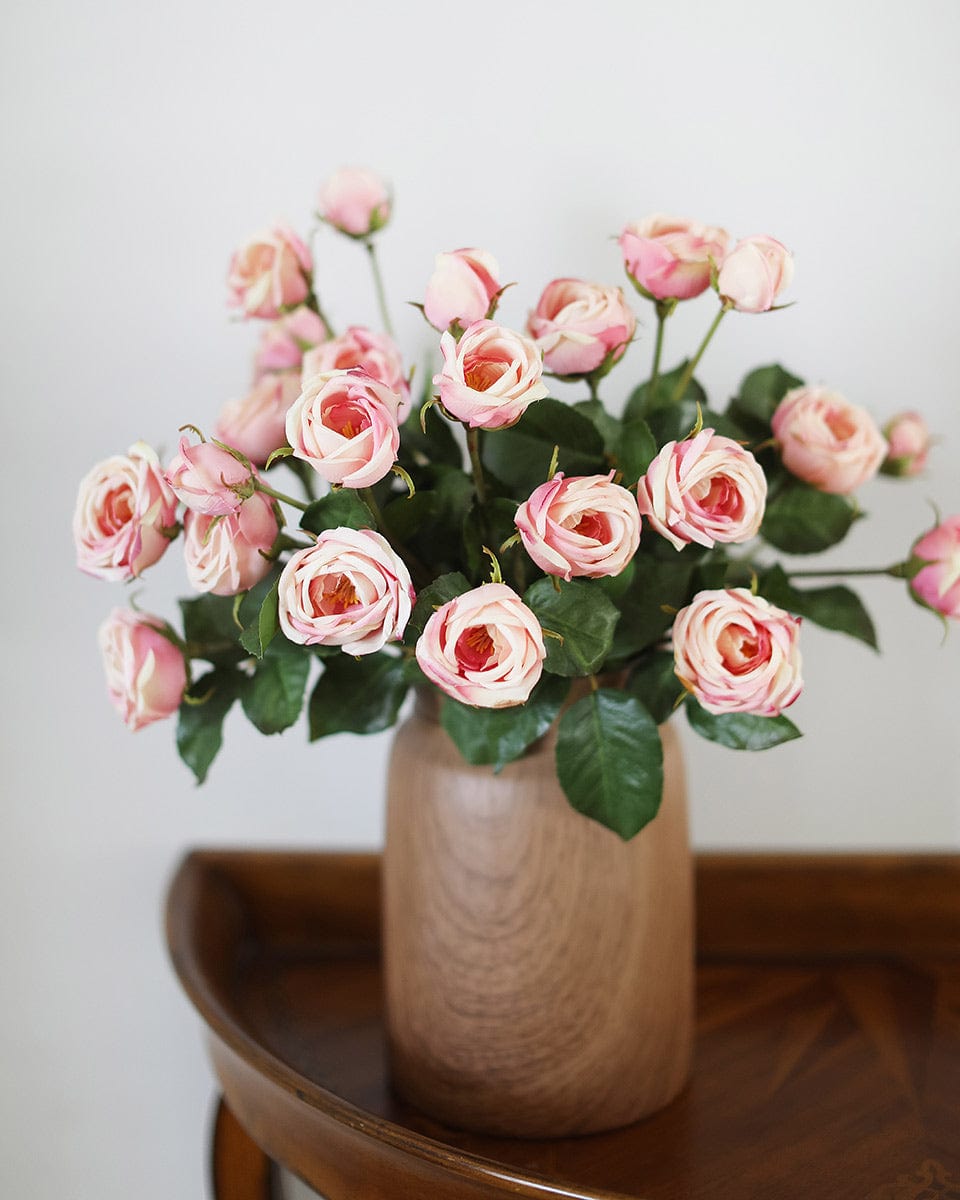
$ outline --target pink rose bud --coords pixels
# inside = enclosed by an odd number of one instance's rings
[[[799,643],[800,620],[744,588],[701,591],[675,618],[672,634],[677,677],[706,710],[714,714],[749,713],[775,717],[796,700],[802,689]]]
[[[925,421],[921,414],[911,411],[896,415],[884,426],[883,433],[888,443],[887,456],[880,469],[886,474],[903,477],[913,476],[922,472],[926,464],[932,439]]]
[[[771,422],[774,437],[778,443],[784,464],[792,474],[824,492],[843,495],[850,494],[876,474],[887,453],[887,444],[873,418],[866,410],[851,404],[837,392],[823,387],[799,387],[788,392],[775,410]]]
[[[427,285],[424,300],[424,312],[429,323],[443,332],[455,323],[464,328],[488,316],[501,288],[498,263],[488,252],[479,249],[467,248],[437,255],[434,271]]]
[[[910,582],[911,591],[923,603],[946,617],[960,619],[960,515],[954,515],[947,518],[917,541],[912,550],[912,555],[927,562]]]
[[[636,329],[636,318],[626,303],[621,288],[609,288],[575,279],[556,279],[548,284],[528,322],[528,331],[537,341],[543,354],[545,367],[558,376],[584,376],[611,365],[621,358]]]
[[[709,428],[684,441],[666,443],[638,483],[637,491],[639,512],[647,518],[651,526],[678,550],[692,542],[709,548],[718,543],[741,543],[757,535],[764,514],[767,490],[766,477],[751,452],[732,439],[717,434]]]
[[[765,234],[741,239],[724,260],[718,275],[717,289],[722,299],[731,303],[738,311],[752,313],[767,312],[793,279],[794,267],[792,255],[779,241]]]
[[[367,488],[387,475],[395,462],[399,446],[398,412],[401,399],[397,392],[361,371],[327,371],[312,377],[287,413],[286,435],[296,457],[306,462],[325,480],[352,488]]]
[[[195,590],[223,596],[231,596],[250,589],[270,571],[273,563],[268,556],[280,530],[273,502],[261,492],[254,492],[238,512],[219,517],[188,511],[185,516],[184,554],[188,580]]]
[[[255,376],[257,380],[264,374],[289,370],[300,370],[305,352],[329,337],[326,327],[320,317],[306,306],[300,306],[268,326],[262,334],[255,359]]]
[[[404,371],[401,353],[395,342],[387,335],[374,333],[365,327],[351,326],[340,336],[315,347],[303,357],[302,378],[304,386],[316,374],[342,370],[357,369],[388,387],[402,397],[397,418],[401,423],[410,411],[410,390]]]
[[[540,351],[533,339],[486,320],[480,320],[468,327],[458,343],[448,331],[441,337],[442,371],[432,379],[439,389],[441,402],[446,411],[469,426],[493,430],[516,424],[530,404],[546,396],[549,390],[542,381],[542,360]]]
[[[320,189],[318,203],[320,217],[344,233],[354,237],[366,237],[383,227],[389,219],[391,208],[391,197],[385,182],[370,169],[343,167],[334,173]]]
[[[417,661],[426,676],[447,694],[462,703],[484,708],[510,707],[525,703],[540,677],[545,653],[542,631],[535,615],[512,589],[501,583],[487,583],[456,598],[434,611],[416,645]]]
[[[654,214],[641,221],[628,224],[624,229],[619,240],[626,270],[640,292],[652,299],[660,300],[693,298],[705,291],[710,284],[712,263],[719,266],[726,251],[728,236],[725,230],[686,219]]]
[[[257,466],[262,468],[273,451],[286,444],[285,423],[288,409],[300,394],[300,374],[295,369],[282,372],[263,374],[245,396],[227,401],[221,411],[214,429],[217,439],[238,450]]]
[[[245,317],[278,318],[283,310],[300,304],[310,295],[310,281],[313,264],[311,253],[303,241],[286,225],[278,225],[250,239],[234,253],[228,273],[229,305],[241,309]]]
[[[156,454],[146,443],[139,442],[132,446],[126,456],[118,455],[97,463],[80,483],[72,524],[79,569],[105,581],[128,581],[161,558],[175,533],[177,508],[176,497],[166,482]]]
[[[177,711],[187,684],[186,667],[182,653],[160,630],[164,624],[159,617],[116,607],[99,628],[98,641],[104,662],[109,698],[130,730],[137,731],[155,721],[167,718]]]
[[[192,446],[187,437],[182,436],[177,454],[167,468],[166,481],[188,509],[210,516],[223,515],[238,511],[245,498],[253,489],[252,482],[254,477],[251,469],[226,450],[212,442],[203,442]]]
[[[619,575],[636,553],[640,539],[640,515],[632,493],[612,481],[614,474],[613,470],[607,475],[564,478],[562,471],[536,489],[517,510],[515,521],[528,554],[544,572],[569,580],[576,576],[594,578]]]

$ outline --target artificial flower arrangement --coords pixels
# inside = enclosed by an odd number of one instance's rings
[[[201,782],[221,746],[223,718],[236,700],[261,733],[276,734],[298,721],[315,670],[307,707],[311,740],[344,731],[370,733],[392,726],[411,687],[439,689],[442,725],[468,761],[501,770],[558,721],[555,770],[572,806],[629,839],[657,814],[663,784],[659,725],[681,706],[696,733],[734,749],[765,749],[799,736],[785,711],[801,693],[800,618],[876,645],[872,621],[854,590],[796,585],[801,576],[869,573],[788,569],[769,558],[768,547],[793,555],[821,552],[841,540],[861,513],[851,496],[878,471],[905,478],[921,471],[931,439],[919,414],[900,414],[881,430],[869,412],[774,365],[749,372],[724,411],[711,408],[694,370],[726,314],[772,312],[794,274],[791,254],[772,236],[747,236],[731,247],[724,229],[657,215],[626,226],[619,240],[627,277],[657,318],[651,371],[614,416],[598,397],[607,372],[636,360],[637,321],[620,288],[564,277],[546,285],[523,333],[496,322],[504,287],[495,257],[477,248],[439,254],[419,307],[439,337],[440,370],[428,376],[416,401],[391,329],[375,241],[391,216],[392,194],[373,172],[348,168],[337,172],[320,192],[318,217],[369,252],[385,331],[350,326],[338,334],[319,302],[309,247],[286,225],[267,229],[235,252],[229,271],[230,304],[245,317],[265,321],[250,394],[225,405],[210,437],[190,425],[168,466],[143,442],[96,465],[81,483],[73,525],[80,569],[103,580],[134,581],[180,538],[193,597],[181,601],[182,634],[162,618],[131,608],[113,610],[99,631],[110,697],[131,730],[178,713],[177,749]],[[922,535],[904,560],[877,572],[906,580],[913,599],[945,617],[960,617],[960,515]],[[678,305],[712,290],[718,299],[713,320],[694,356],[668,371],[661,366],[665,330]],[[571,405],[550,397],[548,378],[582,382],[587,397]],[[299,482],[299,498],[275,485],[282,472]]]

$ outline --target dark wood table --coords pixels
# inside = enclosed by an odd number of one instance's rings
[[[379,971],[379,860],[376,855],[199,851],[185,858],[170,889],[168,944],[182,984],[207,1026],[210,1052],[223,1094],[213,1146],[213,1191],[218,1200],[269,1200],[276,1162],[330,1200],[477,1200],[506,1196],[673,1200],[960,1200],[960,855],[832,856],[703,855],[698,858],[698,1035],[693,1081],[675,1103],[645,1122],[613,1133],[551,1142],[487,1138],[447,1129],[403,1105],[389,1090]]]

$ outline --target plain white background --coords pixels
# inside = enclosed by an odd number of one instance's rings
[[[621,282],[614,235],[626,221],[659,208],[782,239],[796,251],[795,308],[765,317],[729,317],[700,374],[719,404],[750,366],[778,359],[796,373],[837,387],[881,417],[920,406],[943,439],[921,484],[873,483],[860,497],[869,513],[831,560],[848,565],[894,562],[933,520],[926,498],[960,512],[960,393],[957,386],[959,8],[951,0],[873,3],[571,3],[339,5],[282,0],[260,6],[176,0],[160,5],[48,2],[5,4],[3,51],[3,470],[3,839],[0,843],[0,1030],[2,1061],[0,1188],[6,1195],[152,1200],[203,1195],[207,1108],[212,1091],[198,1026],[165,961],[159,913],[168,876],[188,845],[376,846],[381,838],[381,794],[388,737],[306,746],[303,726],[268,742],[234,716],[208,786],[197,791],[175,754],[169,725],[129,736],[106,703],[93,631],[123,591],[76,574],[68,525],[77,481],[92,463],[141,437],[169,450],[181,422],[211,423],[222,401],[246,387],[255,330],[227,321],[222,277],[239,239],[281,215],[306,231],[318,183],[342,162],[370,164],[394,181],[396,221],[381,241],[388,286],[411,362],[430,341],[408,299],[420,298],[435,252],[471,243],[491,249],[517,287],[506,298],[503,319],[519,325],[546,281],[563,273]],[[742,757],[688,739],[696,843],[702,846],[960,847],[960,782],[956,694],[960,641],[907,601],[901,584],[881,579],[862,589],[879,624],[884,656],[808,626],[803,637],[808,691],[793,711],[807,737],[770,755]],[[322,300],[338,324],[376,320],[363,252],[325,232],[315,242]],[[139,603],[171,617],[184,581],[177,550],[144,582]],[[649,370],[650,315],[636,299],[643,334],[606,389],[615,401]],[[713,315],[710,298],[689,305],[670,330],[667,361],[689,349]]]

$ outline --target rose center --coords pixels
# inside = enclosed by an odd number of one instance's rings
[[[468,628],[461,634],[456,643],[455,652],[458,662],[464,669],[474,671],[484,670],[494,653],[494,644],[486,626],[473,626]]]
[[[584,537],[602,543],[608,535],[608,529],[605,521],[598,513],[591,511],[587,511],[580,518],[573,528],[574,532]]]
[[[747,628],[733,624],[726,627],[718,638],[717,647],[725,668],[732,674],[741,675],[755,668],[769,658],[770,648],[770,636],[764,628]]]
[[[348,439],[353,439],[361,432],[370,427],[371,422],[368,414],[361,406],[347,399],[343,399],[335,402],[327,409],[324,418],[324,424],[331,430]]]
[[[691,494],[703,512],[717,515],[737,516],[743,507],[741,494],[729,478],[723,475],[716,475],[700,482],[691,489]]]
[[[316,612],[325,616],[340,615],[359,604],[359,599],[352,580],[345,574],[312,579],[309,588],[309,595],[312,606]]]
[[[105,535],[114,533],[129,523],[134,513],[131,488],[127,487],[111,490],[106,497],[99,516],[101,530]]]
[[[855,422],[847,414],[840,412],[830,412],[824,418],[827,426],[834,437],[839,441],[844,441],[850,438],[855,434],[857,427]]]
[[[464,381],[470,389],[481,392],[487,391],[499,381],[509,366],[506,362],[493,360],[475,355],[467,355],[463,364]]]

